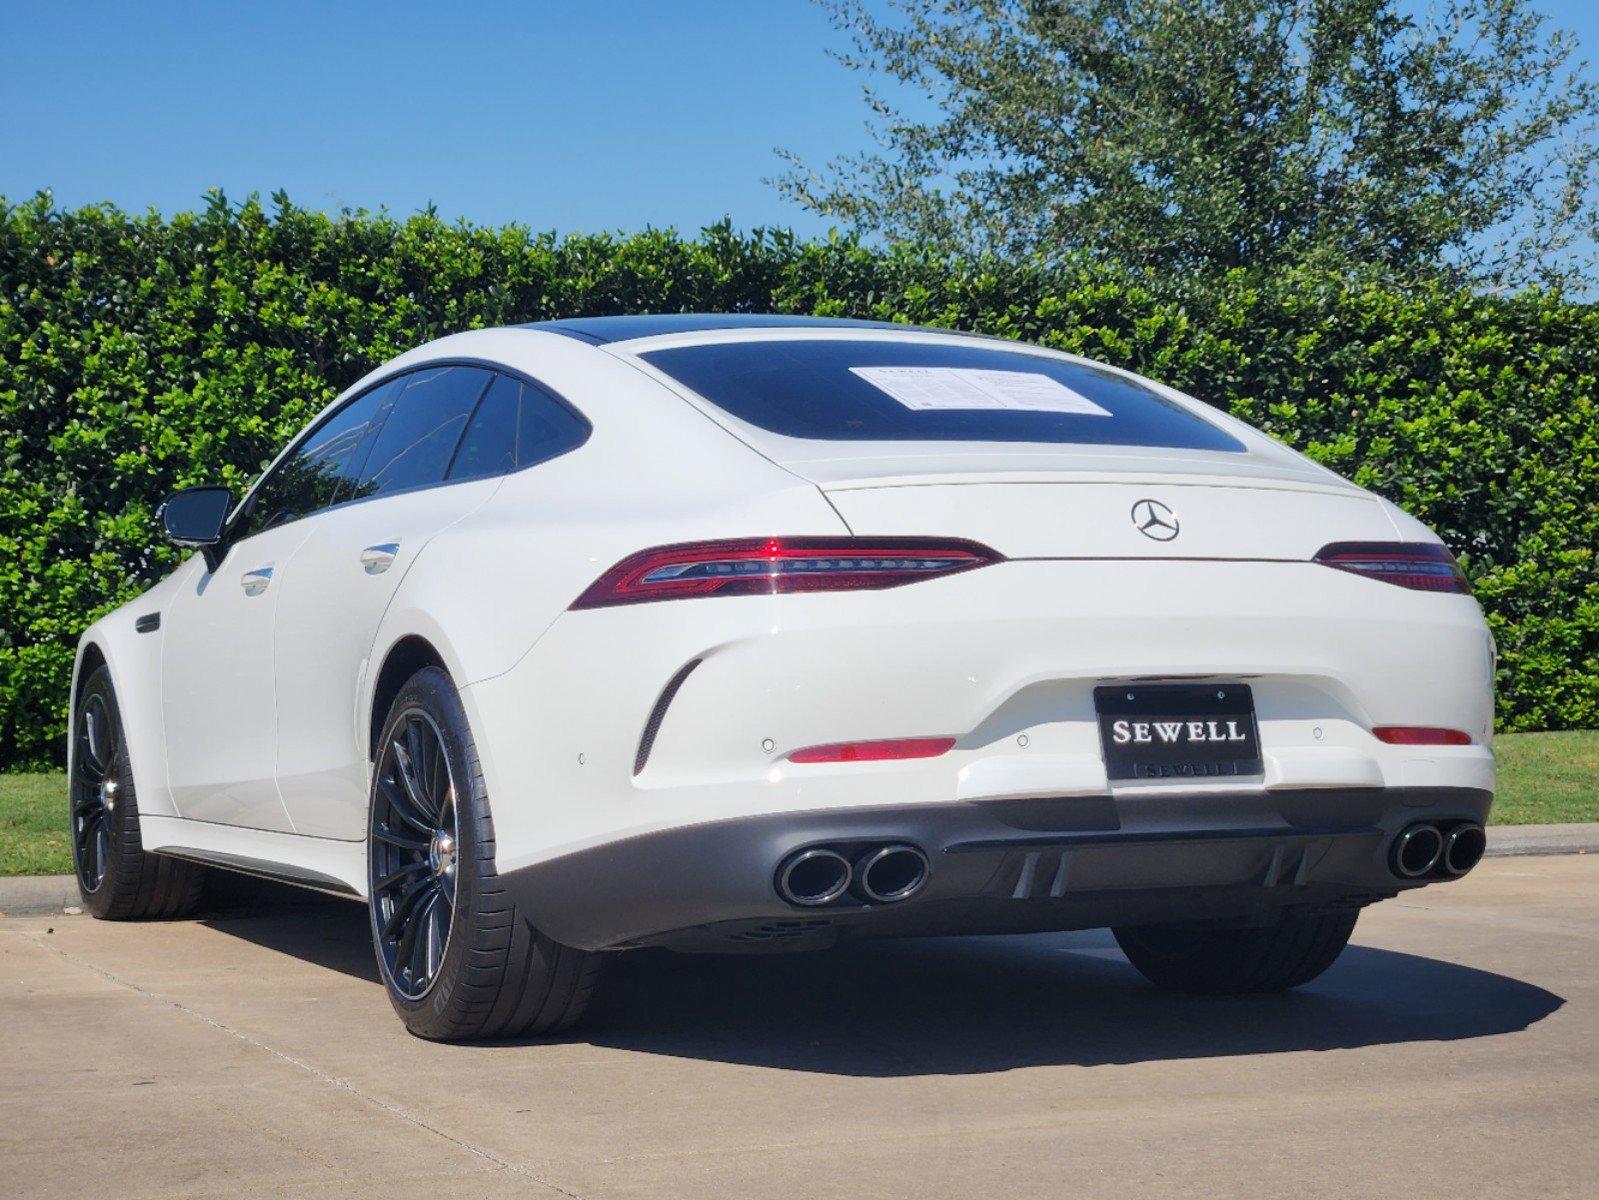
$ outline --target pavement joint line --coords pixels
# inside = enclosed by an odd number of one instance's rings
[[[345,1092],[391,1116],[416,1126],[510,1173],[572,1200],[583,1200],[578,1194],[499,1156],[487,1149],[449,1133],[409,1110],[368,1092],[346,1079],[335,1075],[174,999],[143,987],[75,954],[53,945],[31,932],[24,932],[22,936],[40,948],[154,1003],[165,1005],[224,1034],[275,1057],[325,1083]]]

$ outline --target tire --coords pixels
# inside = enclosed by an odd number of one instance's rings
[[[1264,927],[1204,928],[1177,925],[1115,928],[1112,933],[1129,960],[1151,983],[1163,988],[1197,994],[1239,994],[1283,991],[1310,982],[1328,969],[1347,945],[1359,916],[1358,910],[1321,913],[1285,913],[1273,924]]]
[[[115,920],[180,917],[193,912],[200,904],[206,876],[205,868],[182,860],[143,852],[136,795],[119,709],[108,669],[102,664],[85,681],[76,705],[72,771],[69,784],[69,818],[74,868],[84,905],[96,918]]]
[[[478,756],[459,695],[444,670],[428,666],[409,679],[394,700],[378,745],[370,796],[368,838],[369,904],[375,956],[391,1003],[411,1034],[434,1040],[498,1039],[546,1034],[567,1028],[581,1016],[595,985],[603,957],[559,944],[536,930],[496,875],[494,825]]]

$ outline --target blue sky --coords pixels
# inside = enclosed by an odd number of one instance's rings
[[[771,151],[781,144],[817,161],[867,144],[858,80],[826,56],[845,41],[809,0],[531,0],[463,5],[405,3],[107,3],[13,0],[0,18],[0,194],[16,201],[47,185],[66,206],[100,200],[170,212],[197,207],[206,188],[221,185],[233,197],[282,188],[306,207],[386,207],[400,215],[434,202],[445,216],[566,231],[669,226],[691,231],[727,213],[740,226],[789,225],[806,234],[826,226],[785,202],[761,180],[782,168]],[[1578,34],[1587,54],[1599,61],[1599,6],[1583,0],[1546,0],[1543,9]]]

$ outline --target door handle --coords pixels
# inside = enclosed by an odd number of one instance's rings
[[[269,566],[255,569],[244,573],[241,577],[240,582],[246,596],[256,596],[264,592],[270,583],[273,575],[273,568]]]
[[[360,554],[360,561],[367,574],[376,575],[385,572],[395,561],[399,548],[398,541],[367,546]]]

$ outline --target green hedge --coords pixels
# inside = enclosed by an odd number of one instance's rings
[[[1599,312],[1543,293],[1494,298],[1441,289],[1405,291],[1298,276],[1173,283],[1086,263],[1061,267],[941,259],[906,249],[874,250],[845,239],[802,243],[786,235],[712,227],[693,240],[668,232],[563,238],[445,223],[432,216],[321,215],[277,199],[165,218],[102,207],[62,212],[41,197],[0,210],[0,767],[60,762],[66,686],[77,632],[172,568],[179,556],[155,537],[150,518],[161,495],[180,485],[222,480],[238,490],[307,418],[367,368],[446,331],[562,315],[669,310],[789,310],[954,326],[1038,341],[1131,367],[1225,407],[1421,516],[1461,554],[1500,641],[1500,723],[1520,729],[1599,725],[1599,429],[1593,396],[1599,371]]]

